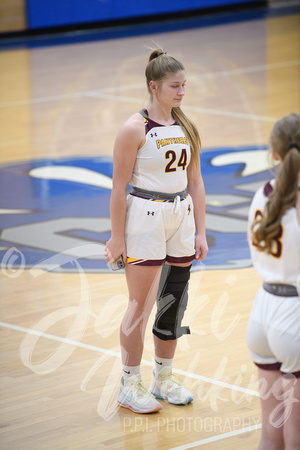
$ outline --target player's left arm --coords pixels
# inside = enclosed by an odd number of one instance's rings
[[[194,207],[194,216],[196,228],[195,247],[195,258],[198,262],[204,260],[206,256],[208,251],[208,247],[206,238],[205,227],[205,189],[201,173],[200,164],[200,160],[196,164],[190,163],[187,169],[188,183],[187,190],[192,198]]]

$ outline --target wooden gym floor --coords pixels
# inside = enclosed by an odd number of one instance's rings
[[[250,183],[258,183],[266,178],[265,154],[270,131],[277,118],[300,109],[300,13],[296,11],[280,13],[264,14],[240,20],[229,20],[169,30],[163,23],[147,34],[80,43],[39,46],[37,42],[30,47],[3,48],[0,54],[0,124],[1,154],[0,158],[1,266],[1,411],[0,448],[5,449],[159,449],[254,450],[259,442],[261,418],[255,368],[248,355],[245,338],[248,317],[260,280],[250,263],[245,241],[246,216],[253,189],[236,214],[227,206],[218,214],[216,209],[229,199],[221,191],[247,174]],[[163,403],[163,410],[153,415],[137,415],[116,405],[120,374],[119,324],[126,308],[127,290],[123,273],[112,273],[88,264],[82,268],[71,261],[72,270],[52,259],[49,246],[63,241],[48,240],[49,227],[41,228],[45,223],[86,216],[107,218],[109,195],[98,196],[97,180],[87,195],[82,185],[93,185],[86,172],[58,175],[63,179],[56,189],[43,168],[92,161],[93,167],[107,164],[106,177],[111,168],[112,147],[116,131],[129,116],[146,104],[147,98],[143,73],[153,40],[185,64],[188,82],[183,107],[199,128],[203,143],[203,174],[207,187],[208,232],[211,244],[210,255],[201,267],[196,267],[191,276],[189,306],[184,322],[190,325],[193,334],[180,338],[174,364],[175,370],[194,394],[194,402],[184,408]],[[148,386],[151,381],[153,350],[150,319],[146,334],[142,368],[143,381]],[[27,181],[39,163],[43,169],[39,182]],[[85,177],[78,188],[69,191],[68,184],[75,184],[72,176]],[[86,211],[92,196],[99,211]],[[98,248],[103,262],[103,242],[105,235]],[[109,193],[105,178],[99,185]],[[29,228],[31,245],[26,241]],[[235,265],[228,263],[233,254]]]

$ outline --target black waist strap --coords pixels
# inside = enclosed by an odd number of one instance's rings
[[[186,190],[179,192],[170,194],[168,193],[163,193],[159,192],[149,191],[135,187],[133,187],[133,191],[130,193],[131,195],[146,199],[163,201],[174,202],[177,196],[179,196],[180,200],[184,200],[188,195],[187,190]]]
[[[299,296],[297,289],[294,286],[285,284],[273,284],[264,282],[263,284],[263,288],[268,292],[272,294],[277,296],[290,297]]]

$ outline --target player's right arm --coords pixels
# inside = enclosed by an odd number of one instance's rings
[[[138,149],[141,148],[145,141],[144,118],[138,113],[127,120],[121,128],[118,133],[115,141],[113,153],[113,163],[114,167],[113,174],[113,184],[110,203],[111,231],[111,237],[106,246],[107,255],[106,260],[109,264],[121,254],[126,262],[126,251],[124,239],[124,235],[126,211],[126,204],[127,190],[132,174],[136,159]]]

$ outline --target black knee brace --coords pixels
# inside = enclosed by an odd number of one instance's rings
[[[190,334],[190,330],[188,326],[180,326],[187,306],[188,296],[188,284],[190,277],[190,273],[191,265],[187,267],[182,267],[167,265],[163,266],[157,297],[157,311],[152,332],[159,338],[163,340],[174,340],[185,334]]]

